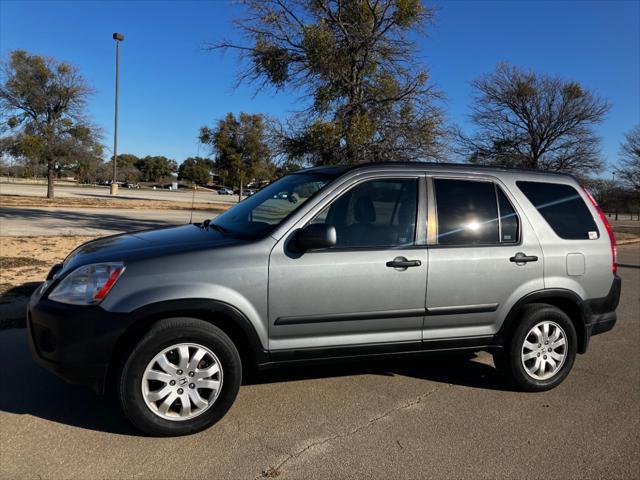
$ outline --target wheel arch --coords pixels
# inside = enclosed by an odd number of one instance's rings
[[[120,369],[129,353],[149,329],[157,322],[165,318],[180,317],[186,317],[195,318],[215,325],[229,336],[238,349],[244,367],[253,368],[257,365],[268,361],[268,354],[262,344],[255,328],[244,314],[235,307],[225,302],[208,299],[186,299],[159,302],[140,308],[131,313],[133,318],[129,325],[119,337],[111,353],[104,384],[100,390],[105,391],[112,385]]]
[[[552,305],[564,312],[571,320],[575,326],[578,339],[578,353],[585,353],[588,345],[588,338],[584,308],[584,304],[581,298],[574,291],[563,289],[546,289],[530,293],[516,302],[507,315],[499,331],[496,336],[496,340],[499,345],[506,345],[518,324],[521,312],[524,306],[533,303],[542,303]]]

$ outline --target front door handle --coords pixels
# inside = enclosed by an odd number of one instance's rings
[[[529,262],[534,262],[538,261],[538,257],[536,256],[529,256],[522,252],[517,252],[514,257],[510,257],[510,262],[514,262],[518,264],[523,264]]]
[[[391,261],[386,262],[386,266],[389,267],[399,269],[405,269],[411,267],[416,267],[421,266],[421,260],[409,260],[404,257],[399,256],[395,258]]]

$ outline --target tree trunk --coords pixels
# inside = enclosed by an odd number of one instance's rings
[[[53,160],[48,158],[47,163],[47,198],[52,199],[54,198],[54,176],[55,170],[53,164]]]

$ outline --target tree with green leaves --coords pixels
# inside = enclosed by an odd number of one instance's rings
[[[68,63],[58,61],[52,58],[31,54],[23,50],[15,50],[9,55],[9,59],[0,65],[0,119],[3,129],[21,141],[31,140],[37,147],[24,155],[28,157],[35,154],[46,167],[48,180],[47,197],[54,198],[54,177],[69,154],[69,146],[78,146],[79,137],[88,133],[93,137],[90,143],[97,143],[96,132],[89,127],[83,115],[87,99],[91,92],[87,83],[76,68]]]
[[[610,108],[609,103],[577,82],[521,69],[501,62],[496,70],[473,81],[472,86],[475,92],[472,108],[471,121],[476,131],[469,136],[459,131],[459,150],[466,159],[473,163],[565,172],[586,176],[602,169],[599,152],[599,139],[593,128],[603,121]]]
[[[209,145],[215,155],[215,166],[216,172],[228,185],[242,187],[252,180],[269,180],[273,175],[274,167],[272,161],[272,151],[269,144],[266,121],[263,115],[241,112],[237,118],[233,113],[228,113],[224,119],[219,120],[214,128],[201,127],[199,138],[203,144]]]
[[[179,170],[175,161],[163,156],[146,156],[143,158],[139,159],[135,162],[135,166],[140,172],[142,181],[149,182],[160,182]]]
[[[200,157],[189,157],[180,164],[178,172],[178,178],[182,180],[187,180],[202,185],[206,185],[212,178],[213,173],[215,169],[215,162],[211,159]]]
[[[640,192],[640,125],[638,125],[625,134],[625,141],[621,144],[620,151],[620,162],[616,171],[619,175],[619,179],[626,185]]]
[[[278,90],[295,89],[311,100],[308,107],[279,129],[280,150],[290,159],[316,164],[355,163],[370,161],[390,161],[436,159],[441,152],[442,118],[438,105],[439,94],[429,82],[429,74],[418,60],[414,35],[423,33],[433,18],[435,11],[417,0],[243,0],[248,15],[237,20],[238,30],[244,33],[245,41],[221,41],[212,45],[211,49],[236,50],[245,64],[238,81],[255,81],[260,86],[272,86]]]
[[[125,182],[133,183],[140,182],[142,175],[138,167],[139,163],[141,159],[135,155],[127,153],[118,154],[117,163],[117,180]],[[105,165],[105,166],[108,171],[113,172],[113,155],[110,159]],[[105,180],[112,180],[112,174]]]
[[[97,140],[95,130],[87,126],[80,125],[75,127],[65,139],[61,141],[59,154],[58,156],[60,169],[71,172],[80,182],[89,183],[95,182],[97,178],[96,173],[98,169],[103,163],[104,146]]]
[[[24,176],[31,176],[35,177],[41,169],[41,164],[44,151],[43,141],[38,137],[21,132],[3,136],[0,140],[0,153],[4,156],[10,157],[16,161],[22,168],[22,172]]]

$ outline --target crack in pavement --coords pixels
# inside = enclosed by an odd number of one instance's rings
[[[370,419],[365,423],[357,426],[349,431],[344,433],[339,433],[311,443],[303,448],[294,453],[287,453],[285,458],[275,466],[269,466],[253,479],[257,480],[264,478],[271,478],[279,475],[282,468],[291,460],[297,459],[315,447],[321,446],[334,440],[348,437],[354,435],[387,417],[395,413],[412,407],[421,403],[426,399],[440,390],[444,388],[448,388],[453,387],[453,384],[447,384],[444,386],[439,386],[427,392],[408,402],[396,407],[392,408],[377,416]]]

